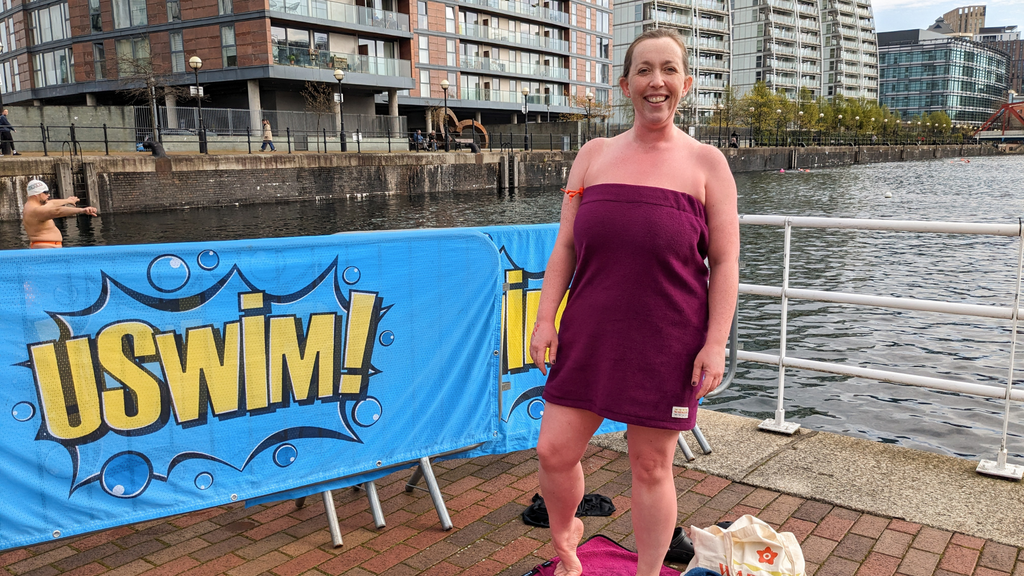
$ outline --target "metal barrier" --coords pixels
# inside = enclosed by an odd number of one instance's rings
[[[1002,438],[996,461],[982,460],[977,467],[978,473],[1019,480],[1024,476],[1024,466],[1007,464],[1007,440],[1011,400],[1024,401],[1024,390],[1012,388],[1020,302],[1021,274],[1024,267],[1024,222],[1005,224],[909,221],[750,215],[741,215],[740,225],[779,226],[784,227],[782,287],[744,284],[739,285],[739,294],[777,297],[781,299],[780,342],[778,355],[741,351],[736,351],[739,361],[778,365],[777,407],[774,419],[766,419],[758,427],[763,430],[791,435],[799,428],[799,424],[785,421],[784,396],[786,367],[876,380],[1004,400]],[[794,227],[952,234],[965,234],[1019,237],[1016,282],[1012,306],[962,304],[906,297],[891,297],[827,291],[789,288],[791,231]],[[1005,387],[827,362],[796,358],[787,355],[787,306],[790,299],[807,300],[1010,320],[1011,324],[1009,371]],[[729,386],[727,382],[715,392],[719,393]]]

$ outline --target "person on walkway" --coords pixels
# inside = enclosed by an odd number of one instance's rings
[[[415,150],[417,151],[425,149],[426,144],[423,136],[421,130],[416,130],[412,138]]]
[[[73,196],[65,199],[50,200],[48,186],[40,180],[31,180],[27,186],[27,195],[23,215],[23,225],[30,241],[30,248],[62,248],[62,235],[52,219],[71,215],[84,214],[91,216],[97,216],[97,210],[93,207],[74,207],[79,199]]]
[[[262,119],[262,138],[263,142],[260,151],[264,152],[269,144],[271,152],[275,152],[276,150],[273,141],[273,135],[271,125],[267,119]]]
[[[428,149],[432,151],[437,151],[438,149],[437,137],[435,131],[431,130],[428,136]]]
[[[536,366],[546,375],[546,355],[551,367],[543,397],[546,402],[538,444],[540,489],[547,505],[554,549],[561,560],[554,573],[560,576],[578,576],[583,570],[575,551],[585,527],[574,515],[584,493],[584,476],[580,460],[593,434],[605,418],[626,423],[632,479],[632,519],[638,556],[637,576],[657,576],[670,544],[678,513],[672,466],[679,431],[694,428],[699,399],[716,388],[724,376],[726,344],[737,299],[739,240],[736,187],[726,159],[719,149],[695,141],[673,123],[679,102],[692,87],[686,47],[676,32],[663,28],[642,33],[627,50],[619,86],[634,107],[634,126],[619,136],[591,140],[579,150],[569,173],[557,238],[547,266],[530,351]],[[554,319],[571,280],[572,285],[557,334]]]
[[[0,115],[0,156],[8,154],[15,155],[21,155],[15,148],[12,132],[17,131],[12,126],[8,118],[8,109],[4,109]]]

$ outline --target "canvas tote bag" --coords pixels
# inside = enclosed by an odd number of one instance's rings
[[[691,526],[690,536],[694,546],[695,555],[687,567],[687,571],[694,568],[705,568],[719,573],[723,576],[804,576],[805,564],[801,548],[795,536],[790,532],[779,533],[763,521],[751,515],[744,515],[725,529],[715,526],[704,529]]]

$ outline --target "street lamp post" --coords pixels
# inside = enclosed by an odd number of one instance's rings
[[[524,151],[529,151],[529,142],[528,127],[529,123],[528,108],[528,96],[529,92],[528,87],[524,86],[521,90],[523,97],[523,111],[525,120],[524,127]]]
[[[859,145],[860,143],[860,136],[859,132],[860,128],[859,123],[859,116],[855,116],[855,125],[854,123],[855,136],[856,144]]]
[[[775,143],[776,147],[780,145],[780,131],[782,120],[782,112],[781,108],[776,110],[777,118],[777,126]]]
[[[798,124],[799,138],[802,143],[805,137],[803,130],[803,117],[804,113],[801,109],[798,113]]]
[[[718,147],[721,148],[722,146],[722,133],[723,117],[724,105],[720,103],[718,105],[719,119],[718,142]]]
[[[824,113],[820,111],[819,115],[819,119],[818,138],[819,145],[821,145],[822,141],[821,135],[823,119],[824,117]]]
[[[591,111],[594,100],[594,94],[588,91],[585,95],[585,97],[587,104],[586,112],[587,116],[587,140],[591,139]]]
[[[339,102],[340,134],[341,141],[340,145],[340,149],[343,153],[347,151],[347,139],[345,133],[343,106],[344,97],[343,99],[342,82],[346,73],[343,70],[335,69],[333,74],[339,84],[338,101]]]
[[[201,96],[201,89],[198,78],[198,72],[202,67],[202,60],[197,56],[193,56],[188,61],[189,67],[194,71],[196,87],[196,92],[198,107],[199,130],[198,134],[199,142],[199,150],[203,155],[208,153],[207,143],[205,129],[202,115]]]
[[[752,121],[754,117],[755,108],[750,106],[749,111]],[[756,136],[752,136],[752,146],[756,141]],[[759,132],[759,130],[760,126],[758,121],[757,126]]]
[[[444,141],[444,148],[446,152],[450,152],[450,146],[447,129],[447,93],[450,85],[447,79],[442,79],[440,85],[444,94],[444,108],[442,116],[442,130]]]
[[[837,124],[838,122],[839,136],[839,145],[842,145],[842,138],[843,128],[842,123],[843,115],[839,113]]]
[[[883,126],[882,130],[883,136],[883,140],[887,139],[888,125],[888,118],[884,118],[886,119],[883,119]]]

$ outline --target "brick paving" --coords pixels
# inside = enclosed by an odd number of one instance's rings
[[[0,569],[13,576],[165,576],[184,575],[276,576],[331,575],[519,576],[554,555],[548,530],[523,525],[519,515],[537,490],[537,462],[534,451],[436,463],[434,468],[456,529],[443,532],[429,497],[424,491],[405,492],[410,470],[400,471],[376,482],[388,527],[375,529],[364,492],[348,488],[333,493],[345,546],[333,548],[321,499],[310,496],[302,509],[290,501],[245,508],[239,503],[19,549],[0,551]],[[809,576],[1024,576],[1024,549],[900,520],[875,516],[738,483],[680,467],[675,469],[680,524],[705,526],[751,513],[781,530],[794,532],[802,544]],[[586,537],[601,533],[629,548],[634,547],[630,518],[630,478],[627,455],[591,445],[583,459],[588,491],[612,497],[618,510],[610,517],[585,517]]]

